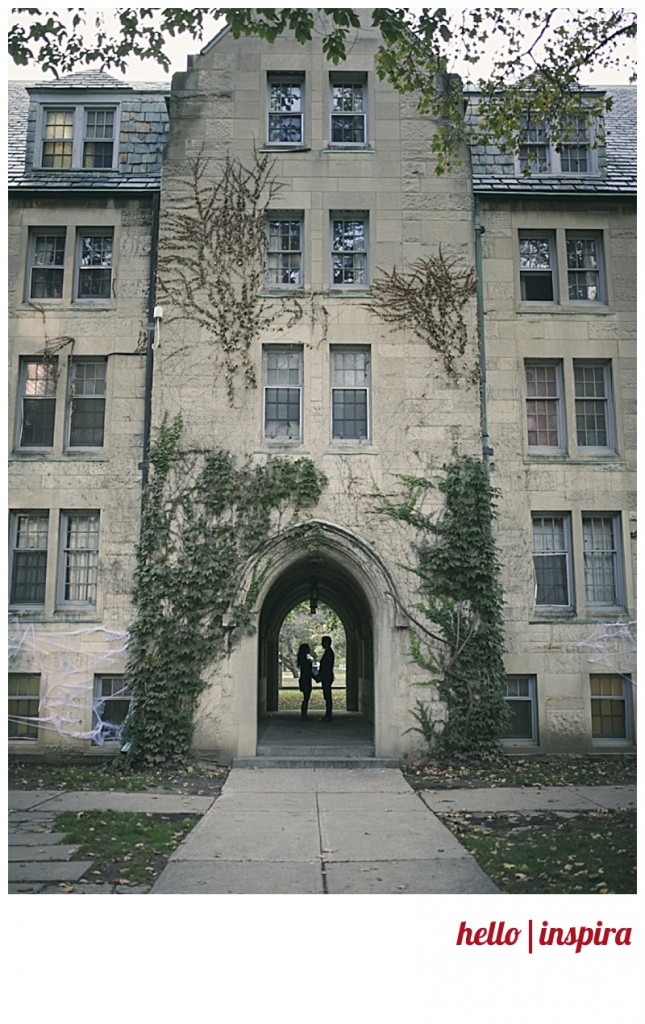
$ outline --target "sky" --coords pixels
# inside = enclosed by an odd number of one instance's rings
[[[127,74],[122,77],[118,71],[111,70],[110,74],[117,78],[124,77],[132,81],[169,81],[173,73],[186,70],[186,62],[188,55],[197,53],[216,33],[223,23],[209,18],[202,41],[195,40],[188,36],[181,36],[169,42],[167,49],[172,62],[171,71],[167,76],[159,64],[153,61],[133,60],[129,65]],[[612,72],[589,69],[583,79],[583,84],[607,85],[628,84],[628,73],[623,67]],[[51,74],[43,75],[36,66],[18,67],[8,60],[7,65],[7,77],[12,80],[42,80],[51,78]],[[95,9],[85,8],[89,16],[100,11],[107,15],[114,4]],[[596,4],[579,3],[576,9],[595,8]],[[620,5],[605,5],[606,10]],[[455,69],[464,75],[466,69]],[[499,2],[497,6],[511,6]],[[328,6],[343,6],[340,4],[328,4]],[[221,7],[234,6],[224,3]],[[637,49],[634,42],[632,52]],[[546,5],[532,4],[537,7]],[[471,4],[463,7],[479,5]]]

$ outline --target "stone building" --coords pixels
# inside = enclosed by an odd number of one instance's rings
[[[287,36],[271,44],[221,33],[174,76],[166,110],[162,89],[123,86],[106,76],[80,75],[28,90],[28,104],[16,102],[10,226],[11,604],[10,740],[12,751],[58,746],[92,752],[116,737],[128,700],[123,678],[148,429],[181,412],[187,447],[226,450],[259,466],[271,458],[310,458],[329,481],[309,520],[316,533],[315,555],[301,530],[279,530],[242,572],[238,592],[247,594],[256,570],[263,569],[249,630],[232,627],[227,656],[210,667],[195,722],[194,749],[225,759],[256,754],[259,720],[279,707],[278,635],[287,612],[314,595],[341,616],[347,640],[346,709],[369,727],[376,756],[404,757],[420,745],[410,728],[416,699],[432,696],[410,656],[408,611],[415,601],[414,577],[401,566],[410,561],[413,533],[379,513],[376,493],[399,495],[401,474],[437,479],[454,450],[490,459],[499,496],[497,530],[506,596],[508,748],[534,752],[632,749],[635,742],[633,545],[635,476],[635,119],[633,89],[618,90],[602,147],[580,134],[565,154],[530,132],[517,165],[491,150],[469,153],[447,174],[436,176],[430,147],[434,123],[374,74],[375,31],[365,25],[341,68],[326,62],[318,39],[304,46]],[[215,273],[238,249],[197,250],[193,203],[219,189],[228,166],[265,177],[264,199],[249,212],[262,217],[266,237],[262,279],[246,278],[242,259],[236,287],[262,315],[260,331],[234,341],[232,359],[223,351]],[[385,323],[371,301],[377,280],[439,254],[458,268],[476,268],[480,292],[466,312],[469,342],[454,371],[404,322]],[[429,491],[424,511],[440,510],[439,492]],[[483,355],[484,387],[472,382]]]

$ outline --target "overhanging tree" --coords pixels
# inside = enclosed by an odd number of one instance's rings
[[[376,54],[376,73],[402,93],[416,93],[420,112],[429,114],[439,122],[432,144],[438,174],[448,169],[461,143],[488,145],[493,140],[506,153],[517,153],[529,96],[532,119],[547,126],[551,140],[556,146],[568,140],[573,116],[596,122],[611,105],[611,97],[582,95],[578,80],[583,69],[624,70],[626,80],[635,80],[636,54],[631,46],[637,32],[636,11],[626,9],[537,8],[399,9],[372,8],[371,18],[382,39]],[[58,76],[88,65],[125,71],[129,59],[154,59],[167,72],[171,64],[166,50],[170,39],[184,33],[199,41],[210,18],[228,25],[235,37],[254,34],[272,43],[287,30],[302,44],[320,36],[324,53],[334,65],[345,61],[360,22],[357,8],[278,8],[274,9],[230,8],[113,9],[113,28],[100,10],[76,8],[63,13],[37,9],[14,9],[9,32],[9,54],[17,65],[36,64]],[[473,71],[468,87],[480,93],[476,119],[465,117],[460,87],[453,71],[464,65]]]

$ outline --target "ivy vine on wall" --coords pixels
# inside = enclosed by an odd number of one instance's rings
[[[421,508],[422,498],[432,483],[417,477],[401,477],[405,496],[397,502],[380,495],[384,513],[416,529],[416,565],[410,567],[418,581],[419,600],[409,614],[414,626],[410,635],[412,659],[429,675],[443,706],[446,718],[434,718],[431,704],[417,699],[413,715],[430,749],[438,753],[477,756],[487,756],[497,752],[506,717],[504,654],[503,600],[499,560],[493,532],[496,492],[491,483],[487,467],[474,456],[459,456],[444,467],[445,475],[438,486],[444,497],[444,507],[439,517],[425,514]]]
[[[275,327],[277,319],[289,328],[303,316],[303,309],[297,298],[281,299],[278,308],[263,291],[267,243],[266,232],[266,215],[271,204],[285,186],[275,178],[269,155],[256,153],[249,168],[234,157],[211,163],[201,156],[188,160],[189,175],[173,182],[173,192],[163,210],[160,225],[157,296],[160,303],[168,306],[168,315],[164,314],[165,324],[183,320],[196,324],[204,330],[223,369],[229,403],[233,402],[236,385],[240,383],[247,388],[257,386],[255,363],[252,357],[252,345],[265,331]]]
[[[448,377],[457,383],[464,375],[471,384],[479,380],[479,371],[477,357],[469,367],[467,357],[468,331],[465,313],[467,303],[476,295],[477,279],[473,268],[459,266],[456,260],[445,258],[440,249],[438,255],[416,261],[405,274],[394,268],[391,273],[382,271],[372,284],[372,297],[367,307],[385,322],[411,332],[430,346],[441,358]]]
[[[138,545],[134,595],[136,617],[131,630],[127,676],[133,702],[124,737],[130,746],[128,760],[132,765],[156,766],[180,763],[190,751],[196,702],[204,687],[203,671],[226,652],[229,617],[239,626],[247,625],[260,581],[258,577],[243,601],[237,602],[236,593],[242,567],[264,541],[296,520],[301,512],[316,505],[327,480],[309,459],[272,458],[260,466],[247,461],[240,465],[228,451],[186,451],[181,448],[182,420],[178,416],[172,423],[164,419],[150,452],[151,474],[144,500],[140,541]]]

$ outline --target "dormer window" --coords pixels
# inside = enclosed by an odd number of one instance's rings
[[[112,169],[115,165],[115,144],[118,109],[114,106],[84,105],[63,105],[59,106],[43,106],[42,111],[40,139],[36,152],[40,154],[39,166],[44,169],[61,170],[83,169],[87,170]]]
[[[549,138],[549,126],[542,121],[535,119],[528,113],[523,115],[519,149],[519,170],[523,175],[548,174],[590,174],[593,169],[593,151],[591,143],[591,128],[583,114],[573,115],[567,120],[563,141],[557,145]]]

